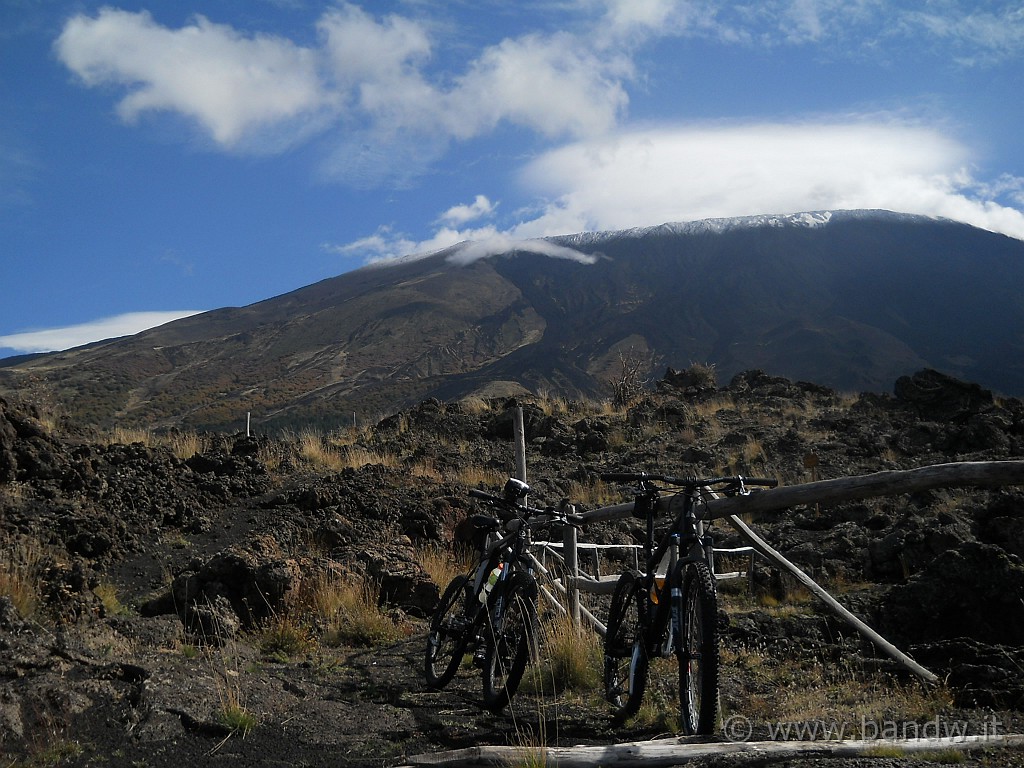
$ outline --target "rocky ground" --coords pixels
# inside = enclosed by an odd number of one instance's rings
[[[672,724],[657,716],[614,727],[596,689],[551,691],[528,685],[513,709],[496,715],[480,708],[480,677],[468,664],[447,690],[428,691],[420,674],[426,622],[439,591],[423,567],[424,553],[439,545],[447,552],[471,505],[465,491],[481,482],[493,488],[512,471],[512,401],[425,402],[366,429],[321,436],[319,456],[298,438],[233,435],[168,435],[136,442],[100,439],[27,403],[0,403],[0,765],[166,766],[187,764],[402,765],[415,755],[485,744],[606,744],[664,736]],[[844,604],[942,678],[943,685],[926,690],[766,565],[758,566],[756,583],[723,585],[723,699],[725,714],[749,726],[752,739],[771,739],[776,722],[843,722],[856,732],[888,723],[963,724],[973,733],[1024,731],[1024,488],[950,489],[773,513],[751,523],[770,543],[832,590]],[[927,370],[895,382],[893,396],[849,395],[752,371],[720,387],[703,370],[673,372],[626,410],[524,397],[531,500],[536,504],[568,497],[587,509],[622,500],[596,480],[599,471],[642,469],[653,472],[770,475],[787,484],[950,462],[1024,458],[1024,404]],[[329,642],[323,625],[302,624],[308,644],[287,653],[268,647],[265,629],[293,609],[297,595],[324,574],[370,582],[395,631],[381,642]],[[633,522],[588,528],[582,538],[600,543],[631,541]],[[1021,752],[990,748],[967,759],[989,765],[1021,765]],[[253,717],[243,726],[223,716],[232,705]],[[720,546],[739,544],[728,527],[718,526]],[[912,758],[878,754],[869,759],[905,765]],[[609,573],[624,565],[611,559],[601,566]],[[769,758],[728,758],[732,762],[767,762]],[[857,762],[816,758],[832,766]],[[25,572],[33,589],[23,596]],[[951,762],[949,753],[925,758]]]

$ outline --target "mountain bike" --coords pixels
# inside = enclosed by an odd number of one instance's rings
[[[678,697],[683,730],[688,736],[713,734],[719,717],[719,644],[717,590],[714,576],[713,539],[705,530],[701,505],[712,492],[728,496],[749,494],[751,487],[776,487],[777,480],[741,477],[686,478],[642,473],[602,473],[603,481],[635,483],[633,516],[647,520],[644,548],[644,572],[626,571],[617,580],[610,605],[604,647],[604,694],[614,708],[613,717],[618,723],[637,714],[647,689],[651,665],[671,667],[674,658],[678,671],[664,696],[666,707]],[[676,515],[654,548],[655,518],[660,514]],[[663,576],[656,573],[664,565]]]
[[[428,687],[441,689],[454,677],[467,653],[473,653],[474,663],[482,669],[484,707],[497,712],[509,704],[519,686],[526,667],[536,656],[539,625],[537,614],[538,587],[531,562],[526,558],[533,527],[552,523],[581,524],[583,518],[553,508],[535,509],[520,503],[530,490],[526,483],[510,477],[500,497],[474,488],[469,494],[495,510],[501,518],[478,514],[468,519],[480,542],[478,563],[466,573],[455,577],[444,590],[430,623],[423,670]],[[507,534],[495,541],[495,535],[502,531]]]

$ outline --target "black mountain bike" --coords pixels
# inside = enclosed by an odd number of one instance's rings
[[[512,478],[506,483],[502,497],[472,489],[468,494],[493,508],[502,518],[477,514],[468,518],[480,542],[479,562],[468,573],[457,576],[449,583],[431,620],[426,648],[424,670],[427,685],[441,689],[454,677],[467,653],[473,652],[475,663],[483,669],[483,706],[497,712],[509,704],[519,686],[526,667],[536,656],[539,627],[537,613],[538,588],[531,563],[526,557],[533,527],[552,523],[577,524],[583,519],[552,508],[543,510],[530,508],[520,503],[530,490],[524,482]],[[503,530],[507,534],[495,542],[492,536]]]
[[[636,483],[633,516],[646,519],[645,572],[625,571],[616,584],[609,610],[604,649],[604,681],[606,698],[614,707],[613,717],[619,722],[637,714],[644,697],[652,664],[669,667],[673,658],[679,669],[667,691],[657,690],[666,700],[660,704],[674,707],[674,699],[678,698],[683,729],[688,736],[713,734],[719,715],[719,646],[717,593],[714,572],[712,536],[705,532],[701,513],[703,500],[713,491],[722,495],[747,495],[751,486],[774,487],[778,481],[737,476],[700,479],[641,473],[603,473],[604,481]],[[654,524],[657,514],[676,515],[654,549]],[[656,574],[662,566],[664,575]]]

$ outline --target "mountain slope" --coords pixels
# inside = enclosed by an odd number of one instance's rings
[[[1024,242],[952,222],[878,212],[856,211],[718,221],[551,238],[545,243],[594,257],[591,264],[522,250],[458,264],[459,248],[392,265],[363,268],[244,308],[227,308],[194,316],[130,337],[24,360],[0,370],[0,385],[8,389],[45,388],[79,418],[102,424],[123,420],[147,425],[238,426],[248,412],[265,427],[318,421],[330,425],[368,417],[429,396],[460,397],[500,380],[575,396],[602,393],[626,356],[642,360],[651,374],[697,362],[714,364],[721,379],[754,367],[847,390],[882,390],[901,375],[930,366],[1008,394],[1024,392]]]

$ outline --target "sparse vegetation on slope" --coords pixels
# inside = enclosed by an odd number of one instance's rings
[[[427,691],[420,676],[426,621],[444,584],[463,569],[459,523],[474,510],[466,491],[480,483],[494,490],[513,471],[511,405],[523,406],[532,500],[541,505],[568,498],[585,509],[620,502],[629,496],[596,480],[601,471],[636,469],[667,472],[768,474],[787,484],[951,461],[1024,457],[1024,404],[926,370],[897,384],[894,396],[851,395],[750,370],[720,387],[706,377],[668,377],[625,410],[560,398],[448,402],[430,400],[359,429],[285,437],[204,434],[181,450],[153,429],[146,440],[94,440],[84,431],[55,432],[24,407],[0,401],[0,673],[6,682],[0,716],[3,763],[28,764],[44,745],[77,745],[71,764],[178,766],[207,758],[318,763],[345,753],[348,765],[401,764],[406,754],[481,744],[529,742],[533,756],[551,745],[646,739],[678,728],[670,703],[652,696],[642,717],[614,729],[600,695],[597,640],[545,610],[541,659],[508,714],[497,717],[480,709],[480,674],[468,661],[446,691]],[[760,562],[752,578],[722,583],[723,710],[750,723],[752,738],[767,738],[782,724],[847,723],[863,730],[896,722],[1021,730],[1024,564],[1023,492],[1008,488],[933,492],[768,514],[750,523],[849,606],[944,679],[941,687],[921,687],[834,619],[785,577]],[[621,546],[636,541],[635,520],[594,525],[580,535],[590,542]],[[627,549],[600,549],[603,574],[633,565]],[[322,457],[326,451],[365,451],[388,460],[332,463]],[[722,570],[744,570],[748,560],[739,556],[721,560]],[[718,543],[726,548],[739,542],[719,524]],[[988,765],[1002,765],[1000,753],[988,754]],[[588,606],[602,616],[600,597]]]

